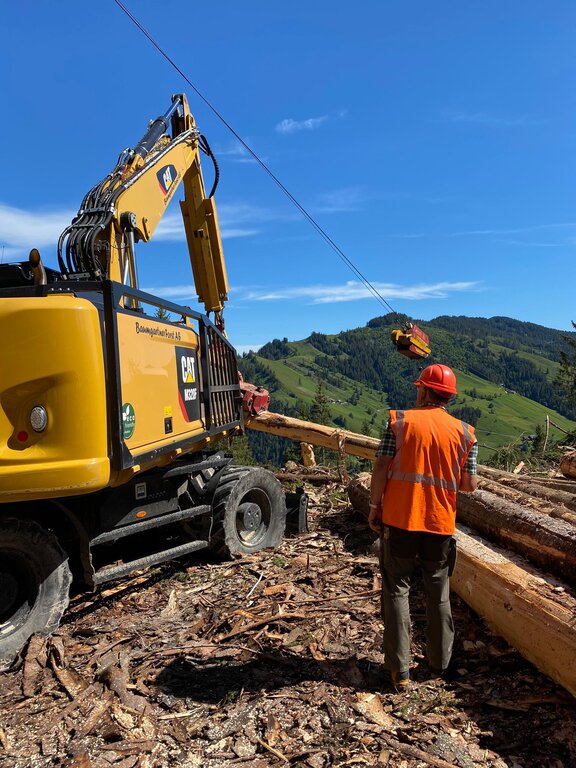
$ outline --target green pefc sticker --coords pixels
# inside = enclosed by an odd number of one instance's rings
[[[135,427],[135,412],[133,406],[129,403],[122,404],[122,416],[123,438],[126,440],[132,437]]]

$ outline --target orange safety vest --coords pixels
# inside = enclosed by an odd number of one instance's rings
[[[449,535],[455,533],[456,501],[462,470],[470,450],[475,441],[474,428],[450,415],[441,407],[425,407],[415,409],[390,411],[390,425],[396,439],[396,452],[388,467],[387,481],[382,498],[383,522],[388,525],[411,531],[421,531]]]

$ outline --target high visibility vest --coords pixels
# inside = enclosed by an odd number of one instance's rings
[[[475,439],[473,427],[449,415],[443,408],[431,406],[405,410],[390,410],[390,426],[395,435],[396,453],[389,464],[387,480],[382,499],[383,520],[384,524],[407,530],[451,535],[455,530],[457,490],[460,484],[462,469]]]

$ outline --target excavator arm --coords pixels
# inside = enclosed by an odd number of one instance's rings
[[[173,97],[169,110],[150,124],[147,131],[135,148],[123,150],[113,171],[88,192],[75,219],[60,237],[58,248],[59,264],[63,277],[73,280],[110,280],[139,288],[135,247],[136,242],[150,240],[178,187],[183,183],[184,199],[180,204],[197,295],[207,313],[213,312],[217,326],[222,327],[222,309],[227,298],[228,284],[215,203],[213,198],[218,176],[216,163],[216,182],[207,198],[200,161],[200,150],[214,158],[209,146],[196,127],[185,96],[180,94]]]

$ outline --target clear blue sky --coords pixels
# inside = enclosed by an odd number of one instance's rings
[[[504,315],[565,330],[576,317],[574,298],[576,227],[575,135],[576,5],[568,0],[497,2],[359,0],[357,4],[329,1],[181,3],[126,0],[127,7],[395,309],[425,320],[441,314],[483,316]],[[85,192],[112,168],[121,149],[138,141],[149,120],[168,109],[171,93],[186,91],[197,122],[220,160],[221,180],[217,195],[231,289],[226,314],[229,337],[241,350],[275,338],[301,339],[313,331],[331,333],[358,326],[386,311],[326,245],[226,129],[111,0],[95,2],[4,0],[2,9],[0,154],[4,171],[0,197],[0,245],[4,261],[26,258],[30,246],[39,247],[47,264],[55,264],[56,239],[76,211]],[[186,248],[176,209],[170,210],[153,243],[139,247],[140,284],[188,305],[193,302]],[[211,181],[211,163],[203,163]]]

